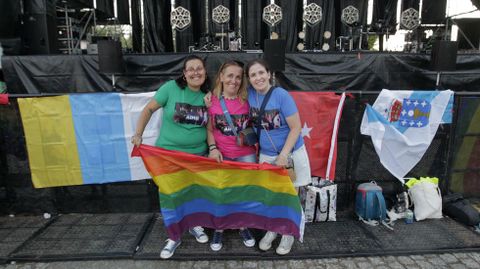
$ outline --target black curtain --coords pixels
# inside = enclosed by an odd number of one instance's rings
[[[272,29],[279,34],[279,38],[286,40],[286,52],[296,51],[296,47],[298,43],[298,34],[302,29],[303,0],[280,0],[275,3],[282,8],[282,21]]]
[[[2,0],[0,3],[0,38],[11,38],[20,36],[20,15],[21,17],[20,2],[18,1],[10,1]]]
[[[376,32],[386,34],[384,33],[394,34],[396,31],[396,26],[397,22],[396,20],[397,6],[398,0],[374,0],[373,5],[373,10],[372,19],[371,30]]]
[[[268,38],[269,30],[267,24],[263,22],[262,18],[263,8],[269,4],[269,1],[265,0],[251,1],[243,0],[242,3],[242,43],[243,43],[242,48],[245,49],[258,49],[263,48],[264,44],[263,40]],[[255,45],[257,42],[258,46]]]
[[[202,21],[202,18],[205,18],[205,0],[176,0],[176,7],[181,6],[186,9],[190,11],[191,20],[191,24],[182,31],[176,31],[176,42],[177,52],[188,52],[188,47],[193,45],[198,42],[200,37],[205,30],[205,21]],[[166,2],[170,3],[169,1]]]
[[[307,4],[314,3],[322,7],[322,20],[319,24],[312,26],[307,25],[305,33],[306,34],[305,43],[305,48],[309,50],[314,49],[320,49],[323,43],[327,43],[330,47],[331,50],[333,50],[335,46],[335,24],[336,20],[335,7],[335,0],[310,0]],[[324,31],[331,31],[331,37],[328,39],[324,39]]]
[[[170,14],[171,8],[169,0],[144,0],[144,30],[145,48],[145,52],[149,53],[160,52],[169,52],[173,51],[172,33],[170,21]]]
[[[117,2],[117,10],[118,22],[121,24],[130,24],[129,4],[128,1],[128,0],[116,0]]]
[[[141,6],[140,4],[141,0],[132,0],[131,2],[132,16],[132,47],[134,52],[142,53],[142,47],[142,35],[141,14]]]

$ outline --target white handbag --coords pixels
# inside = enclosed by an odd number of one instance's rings
[[[305,204],[305,216],[306,222],[315,222],[332,221],[336,221],[336,211],[337,189],[337,184],[331,184],[324,186],[307,186],[307,190]]]

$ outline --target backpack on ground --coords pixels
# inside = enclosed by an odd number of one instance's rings
[[[355,211],[359,218],[361,220],[365,223],[376,227],[380,223],[392,230],[394,229],[387,224],[387,212],[385,200],[383,194],[382,188],[374,182],[360,184],[357,188],[355,206]]]

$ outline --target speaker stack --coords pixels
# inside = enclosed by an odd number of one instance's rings
[[[285,71],[285,56],[286,40],[282,39],[266,39],[264,43],[264,59],[269,65],[272,72],[281,71]]]
[[[125,72],[125,64],[124,66],[121,44],[119,41],[113,40],[98,40],[98,48],[99,70],[101,73],[110,74],[119,74]]]
[[[456,70],[456,66],[457,52],[458,45],[456,41],[437,40],[433,45],[431,55],[431,69],[434,71],[452,71]]]
[[[22,50],[24,54],[53,54],[58,53],[57,40],[56,4],[56,1],[52,0],[40,0],[36,1],[24,1],[24,9],[23,24],[21,33],[22,35]]]

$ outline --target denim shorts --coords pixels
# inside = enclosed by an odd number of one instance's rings
[[[256,154],[249,154],[251,155],[247,155],[234,158],[223,157],[224,160],[235,161],[239,162],[256,163],[257,161]]]

